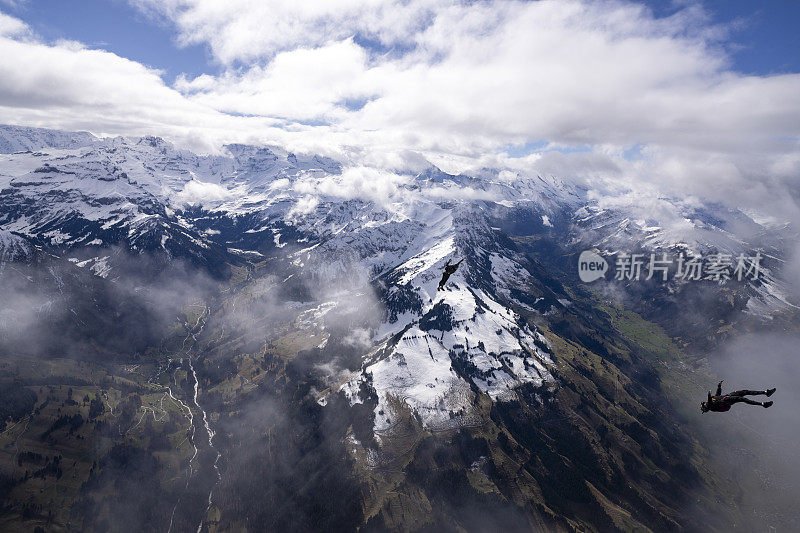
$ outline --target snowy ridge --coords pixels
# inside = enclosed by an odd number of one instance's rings
[[[436,429],[449,429],[473,423],[475,418],[472,408],[475,399],[470,383],[495,400],[513,399],[515,387],[528,383],[538,386],[555,383],[547,367],[553,363],[541,346],[546,344],[541,334],[520,325],[519,319],[513,312],[481,293],[458,287],[436,297],[435,304],[402,327],[402,331],[384,343],[377,356],[365,364],[361,374],[343,387],[353,402],[359,402],[358,392],[363,383],[374,389],[379,400],[375,410],[375,432],[388,432],[400,415],[397,411],[398,402],[420,416],[424,425]],[[438,314],[451,315],[440,326],[432,322]]]
[[[391,308],[385,320],[375,331],[374,341],[380,344],[380,349],[367,359],[361,372],[342,388],[353,402],[360,402],[358,392],[364,385],[375,391],[378,401],[375,411],[375,431],[379,434],[388,434],[402,414],[397,410],[406,409],[419,416],[424,426],[434,429],[449,429],[475,423],[474,389],[484,392],[497,401],[512,399],[518,386],[530,384],[536,387],[556,385],[547,367],[553,363],[546,349],[546,342],[540,333],[525,326],[518,315],[489,294],[499,285],[531,276],[528,272],[514,261],[513,254],[502,256],[505,269],[496,280],[493,274],[480,271],[487,257],[494,263],[501,256],[492,231],[478,220],[480,214],[457,205],[444,216],[435,216],[409,240],[409,246],[396,256],[397,266],[379,273],[380,279],[389,286],[388,294],[405,291],[405,298],[398,303],[389,297],[386,304]],[[441,292],[436,290],[446,259],[462,257],[466,259]]]
[[[89,145],[98,139],[88,132],[67,132],[55,130],[7,125],[0,125],[0,153],[9,154],[14,152],[38,150],[49,148],[58,148],[71,149]]]

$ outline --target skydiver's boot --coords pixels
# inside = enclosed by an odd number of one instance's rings
[[[771,396],[776,390],[776,388],[766,389],[766,396]]]
[[[771,401],[765,401],[767,402],[763,402],[762,405],[764,408],[768,408],[773,405],[773,402]]]

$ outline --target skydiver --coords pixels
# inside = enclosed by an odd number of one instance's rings
[[[758,405],[767,408],[774,404],[772,401],[760,402],[746,398],[746,396],[753,395],[762,395],[771,396],[776,390],[776,388],[758,391],[752,390],[741,390],[722,395],[722,391],[721,387],[724,380],[721,380],[718,384],[715,396],[712,396],[709,390],[707,401],[701,402],[701,412],[705,413],[709,411],[720,412],[725,412],[729,410],[733,404],[743,402],[752,405]]]
[[[445,265],[443,274],[438,286],[438,290],[443,289],[446,283],[449,278],[458,268],[458,267],[463,260],[463,258],[456,263],[451,265],[450,263],[451,259],[448,259]]]

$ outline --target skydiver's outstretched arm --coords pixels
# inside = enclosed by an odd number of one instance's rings
[[[722,389],[721,387],[724,380],[720,380],[717,387],[716,392],[716,396],[720,396],[722,393]]]

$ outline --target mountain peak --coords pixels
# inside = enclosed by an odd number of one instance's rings
[[[65,149],[72,149],[87,146],[98,140],[95,136],[87,132],[67,132],[59,130],[10,125],[0,125],[0,154],[8,154],[21,151],[39,150],[48,148]]]

